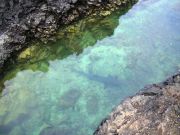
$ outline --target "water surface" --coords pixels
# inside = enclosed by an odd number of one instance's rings
[[[13,66],[13,70],[6,75],[4,81],[4,86],[0,103],[0,135],[91,135],[100,122],[112,109],[115,106],[126,97],[135,94],[141,88],[148,84],[162,81],[167,77],[180,69],[180,4],[179,0],[174,0],[170,2],[167,0],[141,0],[127,13],[118,19],[116,13],[105,19],[101,18],[99,21],[95,21],[94,25],[86,25],[80,22],[74,26],[80,26],[78,30],[73,27],[68,29],[69,32],[75,34],[74,38],[67,36],[67,33],[61,33],[57,36],[63,37],[67,40],[58,40],[47,47],[41,46],[37,47],[33,46],[29,48],[19,55],[18,61],[18,65]],[[23,58],[30,59],[25,64]],[[119,24],[115,22],[119,20]]]

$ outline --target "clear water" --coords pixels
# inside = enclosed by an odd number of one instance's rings
[[[3,80],[4,85],[0,102],[0,135],[91,135],[102,119],[106,117],[111,110],[116,105],[126,97],[135,94],[141,88],[148,84],[162,81],[167,77],[180,69],[180,0],[175,0],[171,1],[167,0],[141,0],[127,13],[118,19],[116,13],[109,17],[95,21],[90,19],[76,24],[64,32],[59,33],[58,37],[64,37],[64,40],[59,40],[54,44],[47,45],[47,47],[43,46],[32,46],[19,55],[17,65],[13,66],[13,70],[6,75]],[[72,33],[69,37],[66,32]],[[29,62],[25,62],[28,58]]]

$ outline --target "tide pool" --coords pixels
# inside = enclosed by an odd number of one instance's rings
[[[135,6],[122,16],[115,13],[106,18],[90,19],[76,23],[58,34],[59,39],[54,43],[48,43],[48,45],[35,45],[23,51],[17,59],[18,63],[12,66],[12,70],[6,74],[3,80],[3,89],[0,101],[0,135],[92,135],[101,120],[106,117],[111,110],[125,98],[134,94],[146,85],[163,81],[169,76],[176,72],[180,69],[180,0],[175,0],[171,1],[167,0],[140,0]]]

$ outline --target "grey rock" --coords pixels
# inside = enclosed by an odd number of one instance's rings
[[[114,8],[108,6],[112,4],[114,6],[114,2],[118,3],[118,1],[124,2],[126,4],[120,6],[125,8],[127,4],[133,4],[138,0],[125,0],[113,0],[57,0],[0,0],[0,35],[6,35],[6,36],[2,36],[0,40],[2,40],[0,46],[0,67],[2,67],[5,61],[10,58],[11,54],[22,49],[26,47],[29,42],[33,39],[39,39],[45,42],[52,36],[56,33],[57,29],[63,25],[65,25],[77,20],[77,19],[82,18],[91,13],[100,10],[107,8]],[[7,36],[9,37],[5,40],[1,39]],[[115,6],[119,5],[117,4]]]
[[[163,83],[151,85],[146,87],[134,96],[130,97],[125,100],[113,110],[109,117],[104,120],[99,126],[93,135],[180,135],[180,123],[179,119],[180,113],[180,73],[177,74],[168,79]]]

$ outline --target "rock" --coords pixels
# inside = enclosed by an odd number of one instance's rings
[[[180,131],[180,123],[179,119],[180,113],[180,73],[178,73],[161,84],[157,84],[149,86],[145,88],[140,92],[136,95],[128,98],[124,101],[117,107],[113,111],[108,118],[103,121],[93,135],[179,135]]]
[[[50,38],[51,36],[55,35],[57,29],[63,25],[71,23],[76,20],[85,16],[96,12],[97,13],[101,11],[106,10],[106,12],[102,13],[101,16],[109,15],[113,8],[116,7],[126,8],[128,4],[133,5],[138,0],[1,0],[0,5],[0,40],[2,40],[0,43],[0,67],[2,67],[5,61],[10,58],[11,54],[24,48],[25,48],[30,41],[35,39],[39,39],[46,43]],[[6,40],[1,38],[7,37]],[[123,4],[120,5],[119,3],[125,3]],[[6,36],[1,36],[5,34]]]

